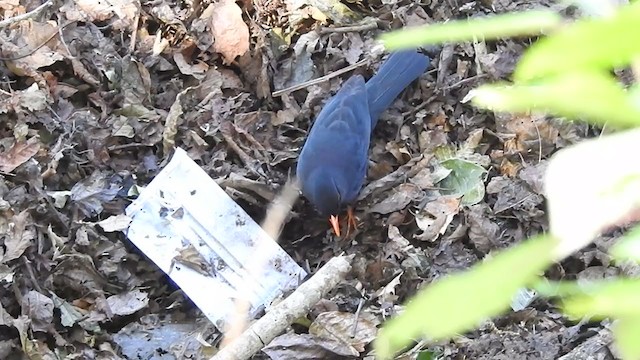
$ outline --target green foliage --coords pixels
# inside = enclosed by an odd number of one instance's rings
[[[616,339],[618,347],[619,348],[624,359],[636,359],[640,358],[640,343],[638,340],[638,334],[640,334],[640,317],[636,315],[635,317],[631,316],[620,318],[613,328],[614,335]],[[613,300],[617,302],[617,299]]]
[[[450,170],[450,174],[437,185],[445,189],[443,192],[448,195],[454,195],[461,196],[461,205],[471,205],[479,203],[484,197],[485,193],[484,181],[488,170],[475,163],[462,159],[452,158],[441,161],[441,165]]]
[[[628,127],[635,126],[640,123],[640,108],[630,100],[629,95],[613,77],[605,73],[593,71],[584,71],[580,72],[568,72],[549,78],[542,79],[533,84],[514,85],[504,84],[494,84],[484,85],[474,90],[473,104],[484,108],[512,112],[543,111],[574,119],[582,119],[596,123],[613,125],[619,127]]]
[[[548,236],[528,240],[517,246],[502,252],[491,259],[478,264],[468,271],[447,277],[423,289],[407,306],[403,314],[389,321],[384,327],[374,344],[377,356],[384,359],[391,358],[395,352],[410,344],[413,339],[420,336],[435,340],[448,338],[460,332],[469,330],[486,318],[500,314],[508,307],[517,291],[523,286],[534,281],[542,270],[551,264],[551,251],[556,241]]]
[[[380,39],[388,50],[396,50],[414,47],[426,44],[472,40],[476,38],[487,40],[538,33],[557,27],[561,24],[562,18],[554,12],[545,10],[538,10],[522,13],[516,13],[495,17],[480,18],[467,21],[454,21],[410,28],[383,34]]]
[[[611,69],[629,65],[640,52],[640,42],[631,40],[640,38],[640,26],[638,26],[640,17],[640,7],[637,3],[626,7],[613,16],[608,18],[584,19],[554,34],[537,42],[529,48],[520,60],[514,73],[514,80],[518,82],[530,81],[539,78],[547,78],[571,72],[577,73],[598,71],[607,73]]]
[[[640,192],[637,191],[640,168],[633,159],[640,149],[640,131],[635,130],[561,150],[551,160],[546,181],[548,198],[551,235],[528,240],[464,272],[440,280],[426,287],[408,303],[403,313],[385,324],[374,344],[379,358],[389,358],[419,337],[435,340],[448,339],[477,325],[480,321],[506,311],[514,293],[538,279],[535,289],[543,296],[558,298],[565,313],[572,318],[595,317],[616,319],[614,333],[621,352],[626,359],[640,358],[640,306],[640,280],[619,278],[588,283],[566,282],[549,282],[535,277],[549,264],[588,244],[601,230],[623,221],[640,203]],[[476,106],[497,112],[544,112],[558,117],[588,121],[621,129],[638,126],[640,122],[640,99],[637,86],[626,90],[612,73],[614,69],[631,65],[638,70],[640,55],[640,2],[633,2],[602,18],[584,18],[561,27],[561,17],[548,11],[538,11],[451,22],[397,31],[380,36],[384,45],[391,50],[456,41],[473,41],[511,36],[534,35],[553,30],[550,35],[534,43],[523,55],[513,75],[513,83],[483,85],[468,95]],[[610,250],[616,261],[640,261],[640,225],[631,231]],[[600,154],[606,154],[615,168],[592,178],[585,178],[588,167],[599,166],[589,161]],[[569,216],[580,216],[593,211],[586,231],[578,218],[570,221]],[[632,157],[627,162],[611,156]]]
[[[610,253],[616,260],[621,261],[632,260],[630,261],[640,262],[640,226],[636,226],[626,234],[610,249]]]
[[[623,318],[640,316],[640,307],[637,306],[640,302],[640,279],[618,279],[614,281],[608,280],[593,282],[589,284],[578,288],[574,293],[566,295],[562,302],[562,307],[565,313],[569,316],[578,319],[585,317],[605,318],[610,317]]]

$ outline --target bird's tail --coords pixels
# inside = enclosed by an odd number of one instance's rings
[[[369,105],[372,129],[374,128],[382,112],[386,110],[401,92],[413,81],[426,71],[430,63],[429,57],[415,50],[409,50],[392,53],[389,57],[380,67],[377,73],[366,84],[367,95],[369,100]]]

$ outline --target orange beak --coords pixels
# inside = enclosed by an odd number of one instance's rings
[[[339,237],[340,235],[340,230],[338,217],[334,215],[331,215],[329,221],[333,229],[335,234]]]

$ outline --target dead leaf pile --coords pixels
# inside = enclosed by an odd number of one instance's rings
[[[160,170],[176,145],[184,149],[258,222],[284,183],[292,176],[298,153],[315,118],[327,100],[352,73],[370,77],[380,64],[375,38],[383,30],[549,4],[544,1],[477,2],[349,1],[216,1],[60,0],[23,20],[9,21],[0,30],[0,250],[0,326],[12,330],[0,339],[0,358],[92,358],[209,358],[222,337],[184,295],[120,233],[130,222],[123,209]],[[338,253],[356,254],[353,275],[313,309],[306,324],[302,320],[267,346],[257,358],[370,358],[370,345],[383,321],[402,310],[402,304],[420,288],[444,275],[467,268],[498,250],[547,229],[542,179],[550,153],[598,132],[582,123],[570,123],[535,115],[509,115],[480,112],[461,101],[471,89],[482,82],[508,78],[518,57],[529,42],[520,39],[445,45],[431,61],[435,68],[406,90],[382,116],[372,138],[368,179],[355,206],[360,226],[349,242],[331,237],[327,223],[304,200],[297,203],[283,230],[281,244],[298,262],[313,271]],[[411,349],[408,358],[421,352],[449,358],[489,358],[535,354],[536,358],[559,358],[587,334],[588,329],[575,327],[542,301],[496,320],[451,342]],[[595,247],[550,270],[551,277],[604,276],[611,271],[606,249],[616,237],[605,233]],[[0,0],[2,21],[33,11],[41,2]],[[330,74],[314,85],[299,85]],[[354,70],[332,76],[349,65]]]

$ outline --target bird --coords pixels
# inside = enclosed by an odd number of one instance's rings
[[[402,91],[426,71],[430,63],[430,58],[416,49],[392,52],[387,60],[380,66],[376,74],[367,81],[360,75],[353,75],[346,80],[336,94],[328,100],[316,118],[308,134],[297,161],[296,172],[302,194],[322,216],[327,216],[335,234],[340,237],[338,214],[346,205],[348,214],[347,237],[350,226],[357,228],[351,205],[357,197],[365,181],[368,162],[368,154],[371,135],[381,114],[389,107]]]

